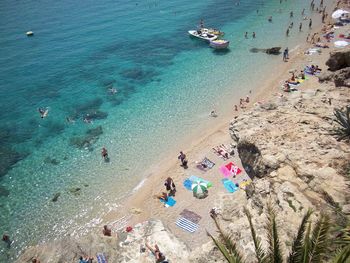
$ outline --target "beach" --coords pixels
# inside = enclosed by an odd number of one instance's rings
[[[137,176],[132,185],[137,185],[132,193],[118,200],[114,203],[107,203],[107,212],[95,222],[90,222],[91,226],[86,228],[80,233],[74,232],[76,238],[80,237],[89,232],[100,233],[104,224],[115,226],[114,231],[121,227],[120,231],[126,226],[133,226],[151,219],[161,220],[167,230],[187,246],[192,251],[209,241],[206,231],[215,233],[215,225],[209,215],[210,208],[223,206],[223,199],[233,194],[226,193],[221,181],[222,177],[218,168],[230,161],[236,164],[244,171],[240,176],[250,179],[244,170],[237,151],[228,160],[224,160],[213,152],[212,148],[223,144],[229,148],[232,142],[228,128],[230,122],[239,116],[274,98],[278,97],[282,94],[287,97],[281,90],[281,85],[283,80],[290,78],[290,70],[302,70],[306,65],[315,64],[323,67],[330,51],[335,48],[323,49],[321,55],[305,56],[304,51],[310,47],[310,43],[304,43],[301,38],[294,46],[289,46],[289,61],[284,63],[281,56],[273,58],[271,64],[276,67],[264,71],[264,77],[253,81],[254,85],[250,86],[248,82],[243,85],[245,89],[234,92],[238,95],[232,99],[228,98],[222,98],[222,104],[215,102],[205,108],[209,111],[201,116],[201,125],[193,128],[189,135],[183,134],[181,127],[179,133],[180,139],[174,139],[177,143],[172,143],[168,149],[162,149],[159,155],[151,162],[149,167],[137,167],[136,171],[142,171],[142,176]],[[183,181],[193,174],[213,183],[213,187],[209,188],[209,196],[204,199],[197,199],[193,197],[191,191],[186,190],[183,186]],[[185,208],[196,212],[201,218],[199,225],[200,229],[194,236],[177,227],[175,223],[179,215]],[[167,208],[153,196],[164,191],[164,181],[169,176],[173,178],[176,185],[175,206]],[[214,167],[206,172],[200,170],[195,166],[205,157],[216,163]],[[245,191],[241,189],[235,193],[234,203],[237,199],[237,208],[245,204]],[[317,78],[310,77],[302,85],[303,90],[309,89],[319,85]],[[180,151],[184,151],[189,161],[187,170],[180,166],[180,162],[177,158]],[[240,109],[238,112],[234,111],[234,105],[239,105],[239,98],[245,99],[248,94],[250,100],[245,109]],[[120,188],[113,186],[114,180],[107,179],[112,184],[107,186],[108,190],[104,194],[115,191],[120,193]],[[214,118],[208,115],[213,107],[219,115]],[[319,31],[321,27],[315,20],[315,25],[311,32]],[[121,225],[113,224],[123,218],[127,218]],[[190,117],[188,123],[189,127],[193,127]],[[111,149],[109,148],[112,158],[116,157]],[[169,125],[173,130],[179,127]],[[133,170],[126,165],[125,170]],[[251,74],[256,76],[260,70]],[[99,203],[105,201],[103,196]],[[133,155],[139,157],[143,155]],[[138,185],[135,180],[139,181]]]

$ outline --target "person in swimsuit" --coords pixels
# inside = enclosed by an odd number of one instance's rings
[[[183,167],[187,167],[187,163],[188,163],[186,156],[182,151],[180,151],[180,155],[178,157],[179,161],[180,159]]]
[[[103,231],[103,235],[106,236],[112,236],[112,232],[110,228],[106,225],[104,225]]]
[[[167,192],[168,190],[169,196],[175,196],[176,188],[176,187],[172,178],[170,177],[168,177],[165,181],[164,186],[165,184],[166,190]]]
[[[147,243],[145,243],[145,245],[152,253],[155,257],[156,259],[156,263],[164,262],[165,258],[164,254],[160,252],[158,245],[156,244],[154,249]]]
[[[108,153],[106,148],[104,147],[103,146],[101,153],[102,157],[106,160],[108,159]]]

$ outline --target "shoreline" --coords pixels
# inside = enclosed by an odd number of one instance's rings
[[[253,90],[253,94],[249,94],[250,98],[250,102],[247,108],[234,113],[232,104],[232,112],[219,113],[218,119],[213,119],[208,115],[208,122],[212,120],[212,128],[205,130],[193,140],[189,138],[183,141],[181,149],[187,154],[189,161],[189,169],[185,170],[179,166],[179,162],[176,158],[178,153],[176,151],[173,156],[166,156],[162,158],[159,165],[155,164],[145,172],[146,176],[129,194],[118,202],[121,206],[118,212],[111,212],[103,218],[103,224],[114,221],[125,216],[132,216],[127,224],[133,226],[136,224],[152,218],[156,218],[162,220],[165,226],[189,247],[193,249],[207,242],[210,239],[205,239],[203,233],[195,237],[187,237],[188,233],[183,233],[174,227],[174,223],[179,211],[184,207],[190,206],[201,210],[200,216],[208,215],[208,208],[215,205],[215,196],[224,194],[224,190],[217,180],[214,184],[219,191],[214,193],[209,188],[209,194],[212,199],[197,200],[193,198],[190,200],[186,200],[186,206],[180,204],[188,194],[183,188],[182,181],[184,178],[194,174],[213,181],[219,178],[216,173],[216,178],[213,180],[213,171],[209,171],[204,173],[195,168],[195,161],[198,161],[205,156],[209,156],[211,160],[215,161],[216,165],[213,170],[218,168],[224,162],[213,154],[211,148],[222,143],[226,144],[232,141],[228,131],[228,124],[235,118],[244,112],[253,109],[256,102],[263,101],[267,101],[282,92],[280,88],[280,81],[290,76],[289,70],[294,69],[300,69],[301,65],[307,64],[310,59],[316,60],[320,60],[334,48],[330,48],[319,57],[308,57],[303,54],[304,49],[311,46],[309,43],[301,42],[292,52],[288,63],[285,63],[275,71],[271,68],[271,76],[268,76],[262,85]],[[169,176],[173,178],[177,186],[177,193],[175,198],[178,202],[174,208],[164,208],[162,204],[152,197],[164,190],[163,182]],[[215,229],[210,219],[200,225],[211,231]],[[307,89],[317,81],[317,79],[309,79],[307,83],[303,83],[301,89]],[[237,152],[235,156],[228,161],[232,161],[242,168]],[[319,32],[322,24],[310,32]],[[243,190],[238,194],[244,194]],[[282,63],[282,54],[280,57]]]
[[[176,216],[181,209],[165,208],[153,196],[164,191],[163,183],[168,176],[172,177],[177,187],[177,193],[175,198],[178,202],[178,196],[186,195],[186,190],[183,189],[182,183],[183,179],[193,174],[208,180],[207,174],[203,173],[195,168],[196,161],[200,161],[201,158],[211,156],[209,159],[215,161],[217,165],[212,169],[216,169],[224,162],[214,157],[211,148],[221,144],[226,145],[232,141],[228,131],[228,126],[231,121],[244,112],[253,109],[256,103],[270,100],[278,94],[282,92],[280,88],[282,80],[288,79],[290,75],[289,71],[293,69],[300,69],[311,59],[304,54],[305,50],[313,46],[311,43],[301,42],[296,46],[291,48],[290,57],[287,63],[283,63],[281,54],[281,62],[283,66],[279,66],[277,71],[271,68],[271,75],[267,77],[261,86],[251,90],[249,105],[244,109],[240,109],[235,113],[233,103],[231,112],[226,112],[217,118],[218,120],[213,127],[194,139],[187,138],[183,144],[188,146],[178,149],[185,152],[189,160],[189,169],[185,170],[179,165],[179,161],[176,159],[178,152],[174,153],[174,156],[168,156],[160,161],[163,165],[158,165],[154,168],[148,170],[146,178],[132,190],[130,194],[121,201],[121,211],[115,213],[113,212],[105,216],[104,223],[112,222],[119,218],[131,216],[128,222],[130,226],[155,218],[160,219],[171,232],[189,247],[193,249],[209,241],[209,239],[202,238],[206,235],[200,235],[194,240],[183,234],[174,227]],[[201,216],[208,215],[210,208],[214,206],[211,200],[205,203],[210,204],[203,214],[203,207],[198,207],[201,211]],[[302,89],[307,89],[318,80],[312,79],[307,82],[302,84]],[[320,32],[324,24],[320,23],[315,28],[310,31],[310,35]],[[242,168],[242,166],[236,152],[235,157],[228,159]],[[192,207],[196,207],[197,200],[192,197],[191,202],[187,201],[187,206]],[[324,58],[333,48],[330,48],[324,51],[320,57]],[[206,229],[215,230],[213,224],[206,225]],[[217,194],[222,195],[224,191],[222,188]],[[216,187],[220,188],[219,182],[216,182]],[[212,120],[208,113],[208,121]],[[174,215],[169,217],[168,212]],[[206,173],[213,173],[213,170]],[[239,100],[237,100],[237,105],[239,105]],[[332,5],[335,6],[335,0]],[[315,60],[316,57],[310,57]]]

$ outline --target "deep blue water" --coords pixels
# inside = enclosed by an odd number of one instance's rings
[[[298,0],[284,2],[280,5],[278,0],[242,0],[238,6],[232,0],[180,1],[80,1],[16,1],[2,0],[0,6],[0,232],[8,232],[16,240],[12,253],[16,253],[28,245],[72,231],[96,218],[108,204],[112,207],[117,205],[111,201],[129,191],[144,176],[143,172],[163,153],[181,141],[182,137],[201,125],[211,103],[218,107],[227,105],[226,96],[241,95],[254,85],[267,62],[273,66],[280,62],[280,58],[268,58],[263,54],[251,54],[248,49],[253,46],[292,45],[308,31],[298,34],[296,28],[289,39],[284,38],[285,27],[291,22],[288,15],[290,9],[295,10],[295,26],[300,18],[300,10],[308,5],[308,1]],[[206,44],[188,37],[187,30],[195,28],[202,17],[206,24],[226,31],[225,37],[232,41],[229,53],[214,53]],[[108,145],[112,161],[107,166],[100,162],[100,149],[103,145]],[[257,31],[257,39],[245,41],[242,37],[245,31]],[[39,107],[49,108],[48,118],[41,119],[38,111]],[[81,188],[79,195],[72,195],[69,190],[73,187]],[[270,25],[265,18],[274,14],[274,22]],[[57,203],[50,200],[56,193],[60,193]],[[27,37],[25,33],[30,30],[34,31],[34,37]],[[107,92],[111,88],[116,88],[118,92],[114,95]],[[255,69],[249,75],[245,74],[253,65]],[[84,118],[91,120],[91,124],[83,123]],[[232,91],[232,83],[240,83]],[[115,194],[115,185],[120,186]]]

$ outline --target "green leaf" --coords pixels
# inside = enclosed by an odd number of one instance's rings
[[[258,263],[263,263],[264,261],[265,254],[262,248],[260,238],[259,239],[256,235],[256,232],[254,226],[252,222],[252,218],[250,213],[248,209],[246,208],[244,208],[244,212],[246,215],[248,219],[252,236],[255,248],[255,252]]]
[[[312,263],[317,263],[321,262],[321,261],[325,252],[327,248],[328,234],[330,227],[330,223],[329,218],[327,215],[321,214],[320,218],[316,223],[311,235],[310,243],[309,262]]]
[[[271,205],[269,204],[268,203],[267,210],[267,221],[265,227],[265,228],[267,232],[267,238],[269,245],[268,251],[268,255],[266,257],[266,261],[267,259],[269,263],[283,263],[282,254],[279,238],[278,235],[276,217],[275,212]]]
[[[299,227],[296,237],[294,238],[291,251],[287,260],[288,263],[297,263],[302,262],[303,249],[304,241],[303,243],[304,237],[304,235],[306,230],[307,224],[312,213],[313,213],[311,209],[310,208],[304,216]]]
[[[336,253],[334,260],[333,258],[332,263],[349,263],[350,261],[350,245],[347,245],[347,246],[340,250],[338,250],[337,255]]]

